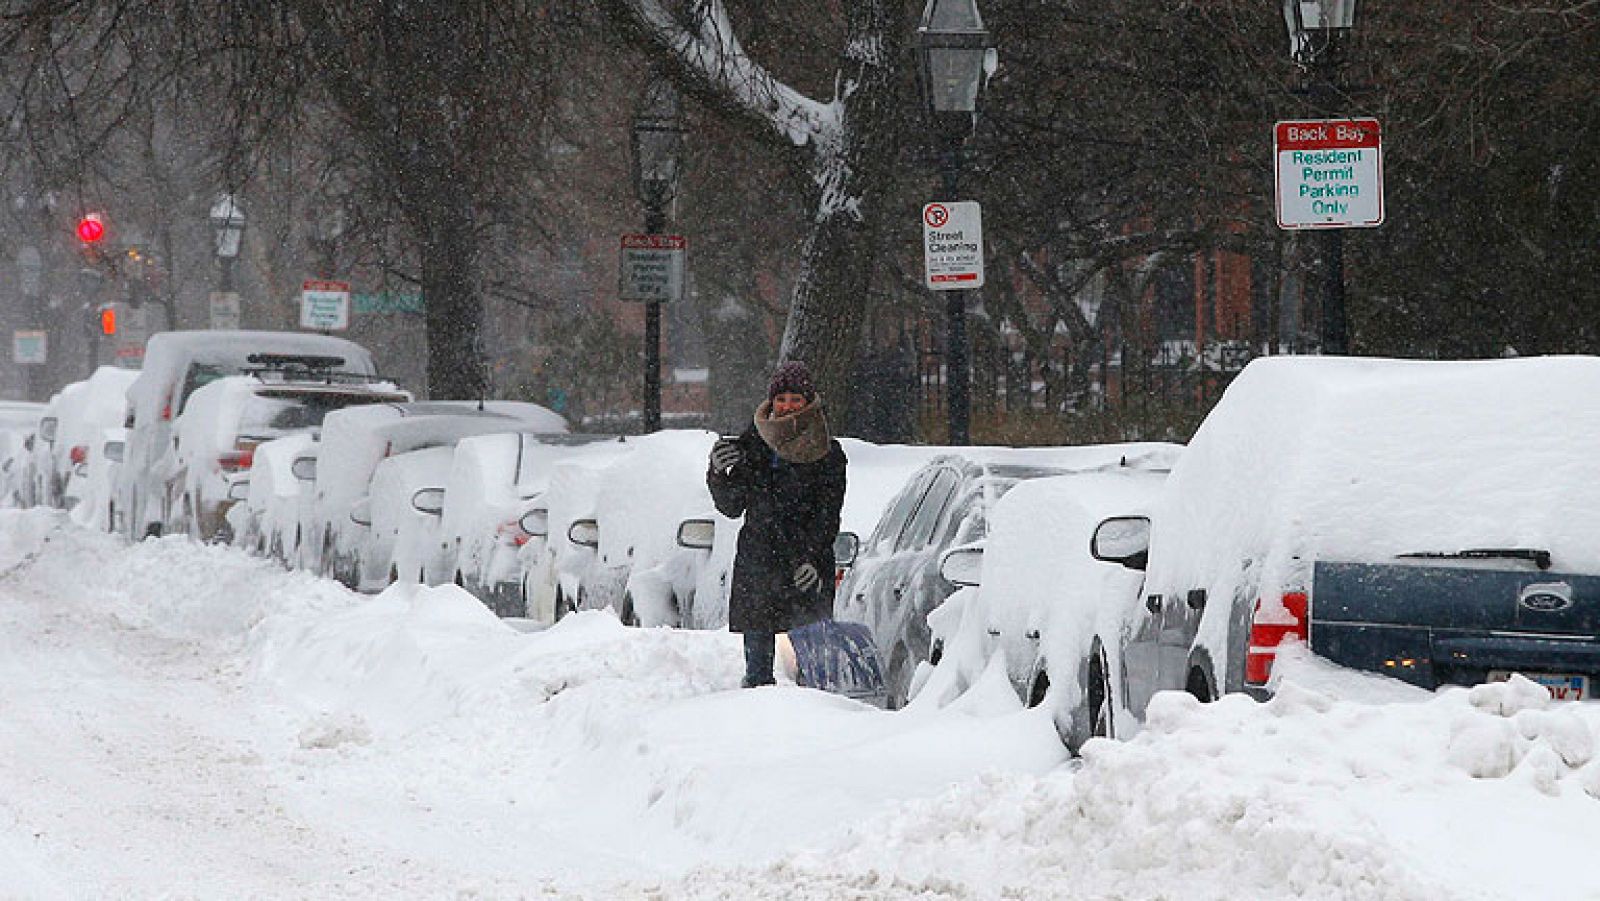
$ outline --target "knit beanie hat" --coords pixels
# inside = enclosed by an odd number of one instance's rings
[[[774,400],[779,394],[788,393],[800,394],[808,401],[815,400],[816,394],[810,372],[804,362],[792,360],[783,363],[776,368],[769,385],[768,400]]]

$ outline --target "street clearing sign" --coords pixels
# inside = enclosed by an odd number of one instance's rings
[[[33,365],[42,365],[48,361],[48,336],[45,330],[15,330],[13,337],[13,361],[18,364]]]
[[[345,282],[316,280],[305,280],[302,285],[300,327],[324,331],[345,330],[349,325],[350,285]]]
[[[619,297],[623,300],[660,303],[680,300],[683,294],[687,239],[680,235],[631,234],[621,236]]]
[[[971,201],[928,203],[922,210],[925,256],[925,286],[933,290],[957,290],[983,287],[985,281],[981,213],[980,203]]]
[[[1384,221],[1381,132],[1377,119],[1360,119],[1279,121],[1274,128],[1276,204],[1278,226],[1285,229],[1376,227]]]

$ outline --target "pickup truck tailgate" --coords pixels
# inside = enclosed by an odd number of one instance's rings
[[[1600,576],[1542,572],[1527,566],[1452,565],[1399,561],[1382,564],[1319,562],[1314,565],[1309,637],[1313,651],[1343,666],[1391,675],[1430,689],[1442,684],[1477,684],[1496,671],[1600,675]]]

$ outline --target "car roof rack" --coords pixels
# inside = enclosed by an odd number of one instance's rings
[[[344,365],[347,359],[339,356],[308,354],[255,353],[247,356],[246,361],[252,365],[241,369],[242,374],[256,377],[264,381],[335,384],[366,384],[389,381],[381,375],[339,371],[337,367]]]

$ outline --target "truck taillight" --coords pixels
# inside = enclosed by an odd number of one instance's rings
[[[532,537],[522,528],[520,519],[516,519],[503,523],[496,529],[502,540],[507,540],[516,547],[523,547]]]
[[[85,463],[87,459],[87,446],[81,445],[71,447],[69,454],[70,462],[75,465]]]
[[[1265,608],[1258,599],[1253,613],[1245,666],[1245,682],[1254,685],[1264,685],[1269,679],[1278,648],[1285,638],[1294,637],[1305,643],[1308,639],[1309,597],[1305,591],[1289,591],[1281,595],[1281,607]]]
[[[219,457],[219,466],[225,473],[236,473],[251,468],[253,461],[253,450],[236,450],[222,453]]]

